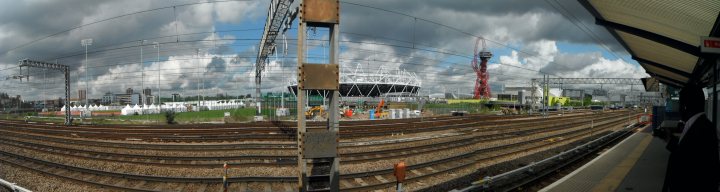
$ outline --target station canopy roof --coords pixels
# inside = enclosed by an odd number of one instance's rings
[[[683,87],[686,82],[698,82],[702,75],[706,62],[700,50],[702,36],[720,36],[720,32],[718,28],[718,16],[720,12],[720,0],[578,0],[596,19],[596,24],[603,26],[615,37],[641,66],[653,77],[663,83],[676,87]]]

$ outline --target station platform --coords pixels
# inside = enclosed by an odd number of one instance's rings
[[[668,158],[671,153],[665,149],[666,142],[661,139],[652,136],[651,128],[648,127],[635,133],[581,167],[555,182],[540,190],[544,192],[554,192],[601,191],[662,191]]]

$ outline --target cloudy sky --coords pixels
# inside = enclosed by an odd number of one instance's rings
[[[262,0],[208,2],[192,0],[112,0],[65,0],[61,1],[33,0],[12,1],[1,0],[0,8],[0,88],[12,95],[21,94],[26,99],[58,98],[64,92],[60,73],[40,69],[20,70],[17,66],[17,60],[27,58],[70,65],[74,98],[78,88],[90,87],[90,97],[99,97],[107,92],[119,93],[128,88],[150,87],[155,94],[159,85],[161,94],[167,97],[170,93],[197,94],[214,95],[218,93],[239,94],[254,93],[254,64],[270,1]],[[489,64],[492,88],[496,91],[502,86],[528,86],[531,78],[541,78],[540,71],[558,77],[646,77],[645,72],[604,29],[596,26],[593,17],[574,0],[505,0],[485,1],[463,0],[341,0],[341,66],[371,71],[384,70],[388,71],[399,70],[416,73],[421,79],[425,94],[446,91],[471,93],[475,77],[470,64],[476,39],[481,36],[487,39],[487,46],[494,55]],[[294,78],[297,46],[296,22],[286,35],[286,41],[279,40],[277,55],[272,56],[264,76],[263,91],[279,91]],[[309,31],[308,61],[320,61],[326,59],[327,35],[323,28]],[[80,39],[93,38],[93,44],[88,47],[88,66],[84,64],[85,48],[80,45]],[[21,74],[30,75],[30,81],[7,78]],[[152,45],[158,41],[159,49]]]

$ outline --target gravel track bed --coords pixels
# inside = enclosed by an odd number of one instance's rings
[[[478,162],[471,166],[466,168],[462,168],[453,172],[440,174],[427,178],[421,179],[418,184],[408,184],[407,190],[412,191],[418,191],[428,187],[451,181],[460,177],[469,175],[482,170],[493,166],[506,164],[515,162],[522,159],[528,159],[525,157],[540,156],[540,158],[532,158],[537,160],[541,160],[556,154],[555,151],[559,152],[581,144],[589,138],[598,137],[585,134],[578,138],[568,139],[556,142],[544,147],[518,153],[487,161]],[[518,166],[516,167],[507,167],[496,170],[493,174],[482,175],[487,176],[496,175],[504,172],[509,171],[533,161],[523,161],[517,162]],[[612,129],[617,126],[600,130],[597,131],[604,132]]]
[[[45,175],[38,172],[30,171],[28,169],[17,167],[11,164],[0,162],[0,178],[17,184],[18,185],[33,191],[54,192],[76,192],[99,191],[110,191],[107,189],[103,189],[98,187],[87,185],[83,183],[73,181],[57,177]],[[5,189],[0,187],[0,191]]]
[[[452,133],[456,132],[454,128],[453,129],[439,130],[433,131],[429,131],[410,133],[402,133],[402,131],[390,132],[387,133],[387,135],[379,136],[371,136],[355,138],[349,138],[341,139],[342,142],[367,142],[381,140],[397,139],[404,138],[409,138],[426,136],[430,136],[448,133]]]
[[[99,152],[105,152],[121,154],[146,155],[151,156],[175,156],[198,157],[218,157],[229,156],[252,155],[286,155],[290,156],[295,155],[296,151],[292,149],[284,150],[243,149],[220,151],[206,151],[196,150],[180,151],[174,150],[170,151],[160,150],[151,150],[118,148],[91,146],[64,143],[48,141],[39,142],[35,140],[19,138],[13,138],[18,140],[33,143],[42,143],[44,142],[50,145],[61,147]],[[439,142],[448,141],[470,137],[468,136],[450,136],[433,139],[430,139],[415,141],[381,145],[370,145],[354,147],[344,147],[340,148],[340,153],[352,153],[392,149],[400,149],[412,145],[426,145]],[[498,130],[496,131],[488,132],[484,132],[484,134],[501,132]],[[447,130],[443,132],[454,131],[452,130]]]
[[[132,140],[132,137],[125,140],[101,139],[81,137],[69,135],[67,136],[62,135],[44,134],[40,134],[36,132],[27,132],[14,130],[10,130],[0,129],[0,131],[5,132],[13,132],[11,133],[30,135],[72,140],[84,141],[97,142],[101,142],[113,144],[115,143],[120,144],[150,144],[165,145],[169,144],[178,145],[188,145],[192,146],[203,145],[231,144],[291,144],[295,141],[277,141],[255,140],[247,140],[227,141],[217,142],[213,141],[207,142],[183,142],[161,141]]]
[[[375,161],[358,163],[354,164],[348,163],[341,164],[341,169],[342,173],[355,173],[372,171],[385,169],[393,166],[393,164],[399,161],[404,161],[408,164],[418,164],[443,159],[450,157],[472,152],[476,150],[523,142],[531,140],[573,131],[583,129],[587,129],[590,125],[584,125],[580,126],[576,126],[571,128],[536,134],[534,134],[529,136],[505,139],[487,142],[481,142],[457,148],[448,149],[429,153],[388,159],[384,159]]]
[[[176,156],[193,157],[220,157],[229,156],[252,155],[297,155],[297,150],[293,148],[290,148],[286,150],[274,149],[270,150],[266,149],[239,149],[220,151],[214,151],[216,150],[208,151],[197,150],[179,151],[175,150],[169,151],[149,149],[145,150],[141,149],[130,149],[122,148],[102,147],[72,144],[49,141],[43,141],[39,142],[35,140],[20,138],[12,138],[15,140],[31,143],[41,144],[65,148],[101,152],[123,154],[143,155],[152,156],[171,156],[178,157]]]
[[[343,154],[348,153],[352,153],[369,152],[381,150],[398,149],[406,148],[409,146],[414,146],[427,145],[435,143],[462,139],[463,138],[467,138],[468,136],[464,134],[459,135],[455,135],[436,138],[419,140],[413,141],[401,142],[385,144],[372,145],[350,146],[344,146],[339,148],[339,153]],[[442,133],[437,133],[436,135],[440,134],[451,133],[457,133],[457,130],[449,130]],[[404,138],[400,136],[390,136],[384,140]],[[403,137],[405,138],[411,138],[413,137]]]
[[[496,134],[507,130],[498,130],[496,125],[488,125],[484,126],[475,126],[471,128],[455,128],[441,131],[431,132],[427,132],[419,134],[411,134],[387,136],[383,136],[382,139],[366,140],[366,142],[381,140],[386,140],[430,136],[444,134],[458,134],[460,129],[467,130],[473,129],[480,131],[471,133],[473,134],[455,135],[436,138],[413,141],[411,141],[380,145],[348,146],[340,148],[340,153],[351,153],[368,152],[382,150],[407,148],[409,146],[414,146],[427,145],[435,143],[457,140],[490,134]],[[568,122],[552,122],[553,124],[566,123]],[[553,119],[552,121],[557,121],[557,119]],[[512,130],[518,130],[516,127]],[[577,118],[572,120],[578,120]],[[535,128],[540,128],[536,126]]]
[[[217,168],[182,168],[164,167],[150,166],[134,163],[124,163],[100,160],[91,160],[53,155],[51,155],[33,150],[21,149],[9,147],[0,144],[0,150],[21,155],[57,163],[98,170],[109,172],[145,175],[158,176],[183,177],[222,177],[223,170],[221,167]],[[229,169],[229,176],[285,176],[297,172],[293,167],[280,167],[264,166],[262,167],[237,167],[233,169]]]

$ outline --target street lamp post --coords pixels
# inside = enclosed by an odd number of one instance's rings
[[[200,108],[200,70],[199,53],[200,49],[196,49],[196,54],[197,72],[197,76],[195,77],[199,78],[197,80],[197,111],[201,111],[199,110]]]
[[[88,69],[88,58],[87,54],[88,50],[88,46],[92,45],[93,39],[89,38],[87,39],[82,39],[81,41],[81,45],[85,47],[85,81],[86,86],[85,95],[85,102],[86,108],[89,104],[88,95],[89,88]]]
[[[143,53],[143,47],[146,40],[141,40],[140,42],[139,40],[140,46],[140,56],[141,74],[141,93],[142,107],[144,110],[144,108],[146,104],[146,98],[144,84],[144,72]]]
[[[158,42],[157,42],[153,42],[154,46],[157,50],[157,57],[158,73],[157,90],[158,102],[158,106],[161,105],[160,85],[161,72],[160,63],[159,51],[160,45]]]

